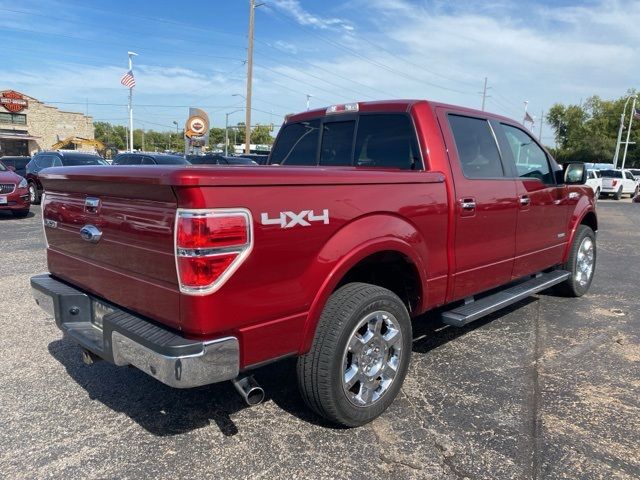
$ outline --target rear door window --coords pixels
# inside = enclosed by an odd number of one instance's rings
[[[362,115],[359,120],[354,156],[356,166],[368,166],[386,168],[411,169],[417,169],[422,167],[417,142],[412,123],[407,115],[393,114],[375,114],[371,115]]]
[[[555,185],[555,178],[550,168],[547,156],[544,151],[535,141],[531,136],[524,131],[511,125],[501,124],[513,156],[518,177],[523,178],[536,178],[548,185]]]
[[[460,163],[465,177],[472,179],[501,178],[505,176],[497,144],[488,121],[484,119],[451,114],[448,117],[456,146]]]
[[[280,133],[274,149],[271,154],[270,163],[274,164],[291,165],[316,165],[316,157],[319,135],[319,129],[320,123],[318,119],[314,120],[294,123],[286,125]]]
[[[353,137],[355,126],[355,121],[343,121],[341,122],[324,122],[322,129],[322,140],[320,156],[320,165],[327,166],[351,166]]]

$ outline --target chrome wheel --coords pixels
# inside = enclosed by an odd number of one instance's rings
[[[383,397],[395,380],[402,354],[402,334],[399,323],[396,317],[387,311],[375,311],[365,316],[358,324],[351,334],[343,356],[342,386],[347,397],[352,404],[359,407],[367,407],[374,404]]]
[[[594,267],[594,261],[595,257],[594,252],[594,243],[590,237],[585,237],[582,241],[579,247],[576,262],[575,274],[574,277],[576,282],[582,287],[586,286],[589,282],[593,273]]]

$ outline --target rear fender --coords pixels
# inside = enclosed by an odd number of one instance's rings
[[[326,302],[347,272],[362,260],[369,256],[382,251],[395,251],[404,255],[414,264],[420,277],[422,296],[417,311],[422,311],[426,302],[425,294],[427,249],[424,240],[415,227],[403,218],[388,214],[374,214],[351,222],[335,233],[320,252],[314,263],[310,267],[304,277],[309,283],[309,287],[318,292],[311,304],[305,325],[299,353],[305,353],[310,349],[321,313]],[[313,279],[323,279],[319,286]]]

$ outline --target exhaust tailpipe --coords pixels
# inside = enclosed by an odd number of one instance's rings
[[[88,350],[84,349],[82,349],[82,358],[83,362],[87,365],[91,365],[96,362],[102,359],[99,357],[92,352]]]
[[[237,391],[247,404],[247,405],[252,406],[260,404],[264,400],[265,396],[264,390],[259,385],[254,378],[253,375],[241,375],[231,381],[232,382]]]

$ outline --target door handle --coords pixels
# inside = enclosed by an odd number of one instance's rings
[[[460,202],[461,208],[468,211],[473,210],[476,208],[476,202],[472,199],[461,199]]]
[[[529,196],[527,195],[522,195],[519,200],[521,206],[527,206],[529,205],[531,201]]]

